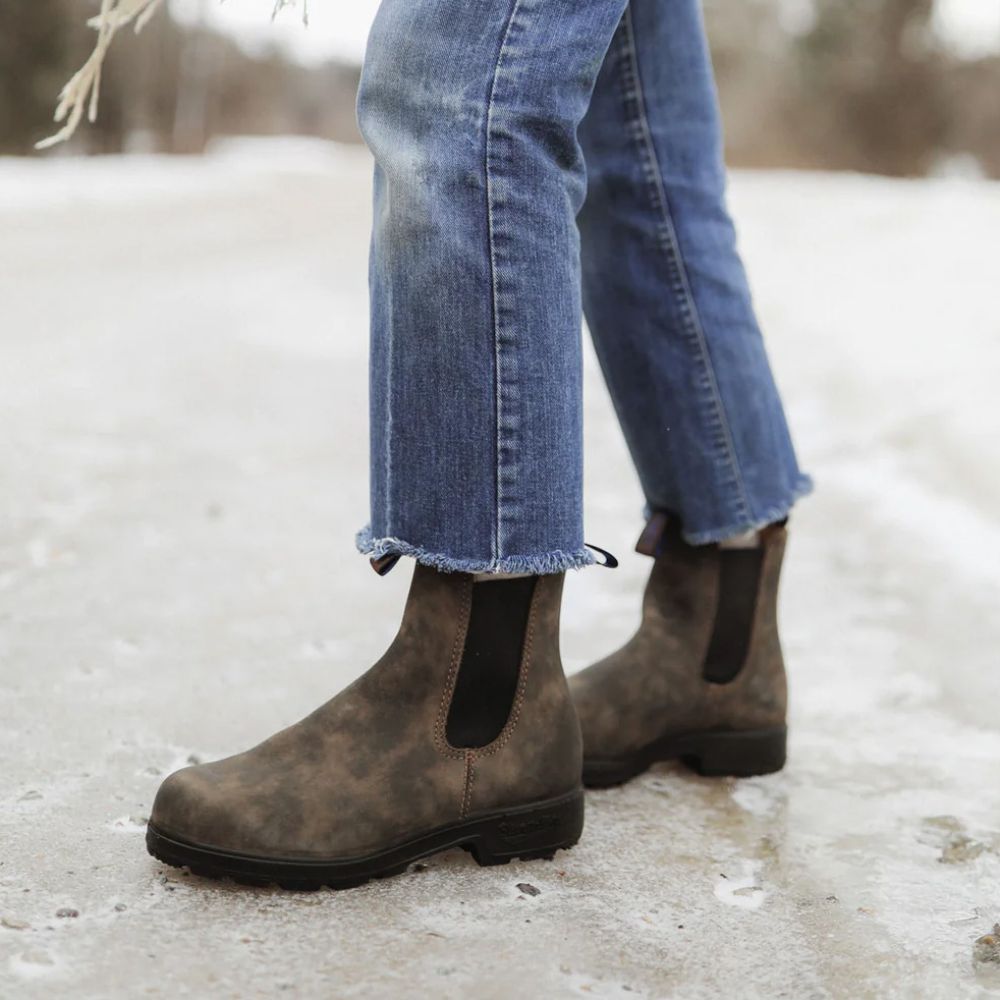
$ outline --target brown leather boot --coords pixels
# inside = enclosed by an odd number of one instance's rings
[[[654,762],[677,758],[705,776],[751,776],[780,770],[785,764],[787,687],[776,616],[777,591],[786,538],[783,524],[762,530],[758,548],[730,549],[712,545],[693,547],[682,541],[677,524],[660,513],[652,518],[636,549],[656,558],[644,596],[642,624],[634,637],[620,650],[571,678],[570,684],[584,736],[584,785],[597,787],[619,784],[648,769]]]
[[[311,715],[248,752],[214,763],[186,768],[167,778],[157,795],[147,833],[148,851],[164,862],[210,876],[227,876],[256,885],[275,882],[287,888],[347,887],[404,871],[414,860],[457,846],[469,850],[482,866],[551,855],[578,842],[583,822],[580,731],[560,661],[558,637],[562,574],[477,583],[467,574],[445,574],[417,565],[399,634],[382,659],[358,680]]]

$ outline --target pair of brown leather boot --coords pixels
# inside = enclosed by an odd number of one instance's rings
[[[156,858],[199,874],[302,889],[347,887],[402,872],[415,860],[452,847],[466,848],[483,866],[552,855],[577,843],[584,824],[583,786],[615,785],[644,771],[655,761],[677,758],[707,775],[754,775],[779,770],[785,759],[786,681],[776,622],[776,597],[786,534],[783,525],[766,529],[757,548],[688,547],[670,522],[656,516],[638,547],[655,558],[638,632],[620,651],[566,681],[559,656],[559,614],[563,574],[478,583],[471,575],[416,567],[399,633],[386,654],[367,673],[311,715],[244,754],[175,772],[159,789],[147,832],[147,848]]]

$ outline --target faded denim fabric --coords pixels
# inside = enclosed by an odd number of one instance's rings
[[[581,337],[583,308],[650,507],[679,514],[689,542],[720,540],[782,518],[810,483],[800,472],[756,321],[725,200],[718,105],[697,0],[383,0],[369,39],[358,102],[359,124],[376,161],[371,262],[371,524],[357,536],[359,549],[372,555],[403,554],[440,569],[501,572],[555,572],[594,561],[583,543]]]

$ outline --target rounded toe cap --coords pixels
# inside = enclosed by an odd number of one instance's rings
[[[149,824],[162,834],[200,844],[207,844],[218,837],[213,837],[213,827],[218,826],[218,802],[214,803],[201,776],[202,766],[191,766],[173,773],[161,785],[155,798]]]
[[[267,794],[268,784],[260,773],[247,773],[245,757],[237,757],[213,763],[188,767],[172,774],[163,782],[156,796],[150,818],[150,826],[158,833],[171,839],[216,852],[275,857],[288,849],[290,836],[295,831],[293,802]]]

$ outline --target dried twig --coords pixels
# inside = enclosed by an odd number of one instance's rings
[[[54,135],[36,144],[36,149],[45,149],[70,139],[77,129],[86,111],[90,122],[96,121],[100,93],[101,71],[105,57],[114,37],[120,29],[134,22],[135,33],[141,31],[164,0],[101,0],[100,12],[86,23],[97,31],[97,41],[91,55],[61,91],[54,118],[57,123],[65,122],[62,128]],[[296,5],[297,0],[275,0],[273,16],[277,16],[284,7]],[[308,0],[303,0],[303,22],[308,25]]]

